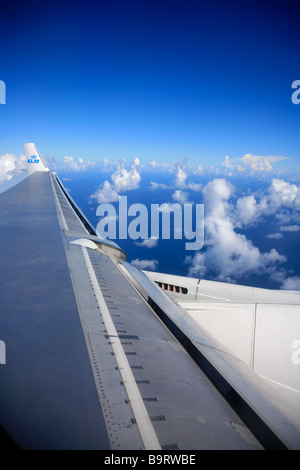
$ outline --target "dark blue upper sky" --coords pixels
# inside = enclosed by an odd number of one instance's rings
[[[291,83],[300,77],[299,22],[300,18],[299,3],[295,1],[243,1],[122,1],[33,1],[19,2],[1,0],[1,56],[0,79],[5,81],[7,90],[6,105],[0,105],[0,153],[9,152],[21,153],[23,142],[34,141],[42,153],[61,159],[65,155],[101,161],[106,155],[114,159],[140,157],[144,160],[176,161],[187,156],[191,162],[204,164],[221,162],[226,154],[236,159],[247,153],[292,157],[292,164],[299,167],[299,139],[300,107],[291,102]]]

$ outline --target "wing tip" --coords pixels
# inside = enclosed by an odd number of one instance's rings
[[[40,154],[35,144],[31,142],[32,143],[24,143],[24,148],[27,161],[27,165],[29,173],[30,174],[31,174],[37,171],[50,171]]]

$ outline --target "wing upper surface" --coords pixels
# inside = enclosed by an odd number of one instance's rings
[[[1,282],[3,287],[1,297],[0,331],[7,348],[7,364],[0,367],[0,398],[1,424],[23,448],[110,449],[256,449],[262,446],[234,409],[225,395],[220,392],[207,372],[184,345],[185,338],[207,350],[206,358],[216,369],[218,361],[225,360],[227,370],[236,371],[239,367],[227,354],[216,347],[218,341],[203,328],[196,329],[187,312],[172,300],[153,282],[126,262],[126,254],[115,243],[98,238],[94,229],[67,193],[56,176],[47,171],[36,171],[10,190],[0,195]],[[289,443],[271,430],[276,436],[273,446],[289,447]],[[169,325],[169,319],[181,333],[177,336]],[[219,353],[218,359],[208,356]],[[226,382],[229,391],[233,385]],[[243,370],[239,376],[246,377]]]

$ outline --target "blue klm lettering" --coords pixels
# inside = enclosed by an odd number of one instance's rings
[[[39,163],[39,160],[37,156],[36,155],[32,155],[31,158],[30,158],[26,161],[29,163]]]

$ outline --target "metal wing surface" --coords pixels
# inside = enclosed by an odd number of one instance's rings
[[[287,449],[300,447],[299,402],[288,400],[272,383],[284,379],[270,373],[264,362],[264,337],[273,334],[271,314],[279,318],[278,305],[285,304],[286,312],[295,329],[299,323],[299,294],[292,293],[275,304],[247,299],[249,292],[241,290],[234,299],[227,285],[213,286],[202,281],[139,271],[127,262],[125,252],[112,241],[100,239],[87,219],[66,191],[57,176],[49,171],[34,144],[24,144],[28,166],[28,176],[0,195],[0,278],[1,282],[0,317],[0,338],[5,348],[5,358],[0,365],[0,418],[2,428],[17,446],[25,449],[186,450],[215,449]],[[299,380],[288,374],[287,387],[299,391]],[[274,344],[274,361],[279,361],[280,354]],[[231,338],[240,337],[240,344]]]

